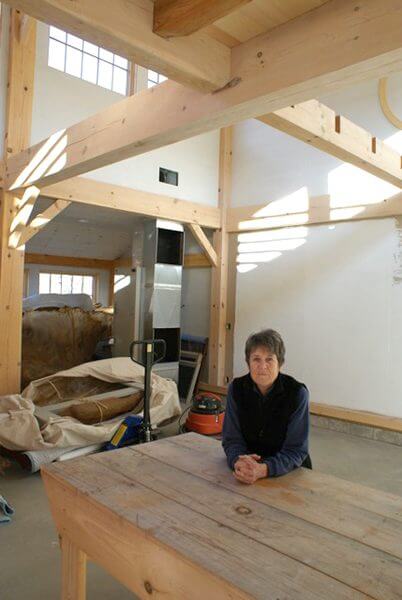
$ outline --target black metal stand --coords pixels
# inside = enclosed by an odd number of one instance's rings
[[[152,440],[152,431],[150,415],[151,383],[151,374],[153,365],[163,360],[166,354],[166,344],[165,340],[159,339],[153,339],[151,340],[147,340],[133,341],[130,346],[130,357],[132,361],[142,366],[145,368],[144,380],[144,398],[143,421],[140,433],[140,443],[149,442]],[[145,364],[133,358],[134,349],[137,345],[145,346]],[[161,346],[161,353],[156,353],[155,346]]]

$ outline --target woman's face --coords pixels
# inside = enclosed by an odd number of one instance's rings
[[[266,391],[274,382],[278,376],[280,367],[277,356],[264,347],[257,347],[251,351],[249,359],[249,368],[251,377],[262,392]]]

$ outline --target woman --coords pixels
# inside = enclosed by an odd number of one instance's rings
[[[246,343],[245,352],[249,373],[242,377],[234,379],[228,389],[227,403],[223,431],[223,446],[229,466],[234,472],[234,476],[243,483],[250,484],[261,478],[280,476],[300,466],[311,468],[311,462],[308,452],[309,415],[308,400],[309,395],[306,386],[293,378],[280,372],[285,356],[285,345],[279,333],[271,329],[267,329],[249,337]]]

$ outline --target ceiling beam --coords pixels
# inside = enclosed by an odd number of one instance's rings
[[[244,206],[229,208],[227,218],[228,233],[238,233],[304,226],[373,219],[386,218],[402,215],[402,192],[394,196],[380,200],[376,204],[358,205],[349,205],[345,202],[346,206],[331,207],[331,195],[314,196],[309,198],[308,209],[304,212],[290,212],[280,214],[280,210],[276,215],[272,210],[272,216],[266,217],[262,216],[271,203],[266,203],[262,205]]]
[[[64,266],[81,268],[102,269],[109,270],[115,267],[115,262],[117,261],[112,260],[78,257],[73,257],[52,255],[35,253],[25,253],[25,264],[35,264],[53,266]]]
[[[176,81],[205,92],[220,88],[228,82],[230,74],[230,49],[217,41],[210,38],[204,33],[195,34],[189,38],[166,40],[153,32],[153,17],[154,5],[153,0],[75,0],[6,0],[10,5],[37,19],[66,31],[127,58],[134,63],[156,71]]]
[[[249,3],[251,0],[155,0],[153,28],[154,32],[163,37],[167,38],[185,36],[196,32],[230,13],[245,4]]]
[[[232,83],[214,94],[202,94],[171,81],[166,82],[128,98],[83,121],[55,134],[46,140],[9,159],[6,166],[6,181],[9,190],[35,183],[40,187],[82,174],[91,170],[248,118],[256,117],[317,96],[348,84],[377,77],[402,68],[402,3],[398,0],[359,0],[359,6],[347,0],[331,0],[316,9],[241,45],[232,49]]]
[[[343,161],[350,163],[398,187],[402,188],[402,168],[401,155],[389,146],[365,130],[316,100],[311,100],[306,102],[288,107],[260,117],[259,120],[308,144],[338,158]]]
[[[195,224],[187,224],[192,234],[200,246],[209,262],[211,266],[217,267],[218,263],[218,259],[217,254],[215,250],[200,226]]]
[[[109,208],[151,217],[174,220],[184,223],[194,223],[208,228],[217,229],[221,226],[220,210],[216,207],[197,203],[116,185],[82,177],[79,177],[64,181],[42,189],[42,196],[59,199],[95,206]]]

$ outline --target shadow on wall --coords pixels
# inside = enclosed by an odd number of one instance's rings
[[[399,188],[345,162],[328,173],[328,195],[310,198],[307,187],[303,187],[280,199],[271,202],[254,213],[251,219],[239,222],[239,228],[246,231],[238,236],[237,272],[246,273],[257,268],[259,264],[270,262],[280,257],[283,252],[295,250],[304,244],[308,235],[307,224],[313,222],[332,222],[346,221],[359,215],[364,216],[368,208],[400,194]],[[402,154],[402,130],[386,139],[385,142]]]

